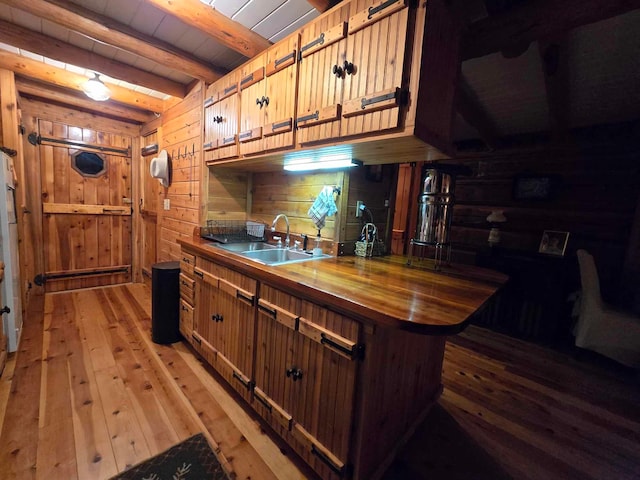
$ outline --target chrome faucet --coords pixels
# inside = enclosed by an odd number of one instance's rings
[[[277,231],[275,229],[277,222],[280,218],[284,218],[286,225],[286,227],[285,248],[289,248],[290,242],[290,226],[288,218],[285,214],[278,214],[274,219],[272,223],[271,230],[273,232]]]

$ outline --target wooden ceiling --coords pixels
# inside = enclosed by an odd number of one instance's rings
[[[37,96],[87,110],[97,110],[139,123],[153,118],[153,112],[161,112],[166,97],[183,98],[191,82],[201,80],[210,83],[340,1],[331,0],[0,0],[0,67],[16,71],[19,92],[24,95]],[[622,121],[640,117],[637,41],[640,31],[640,0],[447,0],[447,4],[463,26],[462,76],[458,91],[457,138],[480,137],[489,147],[498,145],[500,137],[527,130],[548,129],[558,133],[591,121],[606,122],[607,118],[584,111],[589,92],[594,87],[583,79],[592,77],[593,71],[583,71],[583,56],[599,54],[592,46],[611,42],[611,35],[624,30],[625,37],[613,47],[614,54],[603,55],[597,68],[616,73],[620,80],[611,80],[613,96],[617,87],[634,90],[627,105],[613,106],[609,110],[623,109]],[[80,94],[82,84],[92,71],[101,73],[113,94],[110,101],[97,103]],[[597,98],[594,102],[601,106],[609,99]],[[570,103],[580,98],[580,106]],[[624,17],[626,22],[612,21]]]

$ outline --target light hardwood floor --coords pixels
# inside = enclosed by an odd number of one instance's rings
[[[140,284],[50,294],[28,315],[18,355],[11,356],[0,382],[0,479],[104,479],[203,430],[228,468],[238,479],[305,478],[310,472],[263,431],[255,417],[247,413],[183,343],[160,346],[150,341],[150,289]],[[583,360],[471,326],[466,332],[451,339],[445,352],[443,396],[383,478],[388,479],[473,479],[490,478],[559,479],[563,478],[604,479],[640,478],[640,392],[638,376],[588,355]]]

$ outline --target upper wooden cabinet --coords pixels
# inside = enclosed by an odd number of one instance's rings
[[[451,151],[454,99],[459,69],[459,27],[443,0],[414,2],[410,0],[345,0],[301,29],[299,33],[283,40],[216,83],[205,103],[205,143],[214,153],[204,152],[207,162],[232,158],[263,157],[266,164],[281,165],[282,156],[274,153],[293,148],[308,149],[338,142],[352,146],[352,155],[367,164],[377,164],[446,158]],[[232,77],[230,84],[237,82],[239,94],[233,96],[235,103],[224,110],[232,117],[234,105],[239,105],[235,123],[223,113],[227,77]],[[240,151],[233,148],[222,149],[221,141],[232,142],[231,131],[218,132],[223,127],[239,126],[235,132]]]
[[[322,141],[326,139],[373,133],[398,127],[402,99],[407,97],[403,87],[404,58],[407,33],[408,9],[403,0],[377,2],[372,4],[371,0],[354,0],[306,27],[302,31],[298,115],[299,141],[300,145]]]
[[[297,57],[299,37],[296,33],[273,46],[267,52],[256,57],[241,68],[240,91],[240,119],[239,138],[241,155],[248,155],[272,150],[292,148],[294,144],[294,125],[297,79]]]
[[[207,88],[204,103],[204,139],[203,146],[205,162],[238,157],[238,128],[239,88],[237,74],[232,72]]]

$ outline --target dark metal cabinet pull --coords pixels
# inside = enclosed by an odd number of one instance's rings
[[[248,296],[243,294],[239,291],[237,291],[236,294],[236,298],[245,302],[251,306],[254,306],[254,297],[252,296]]]
[[[338,78],[342,78],[344,73],[344,71],[342,67],[338,65],[334,65],[332,71],[333,74]]]
[[[248,382],[244,379],[243,379],[241,375],[239,374],[234,370],[232,376],[233,374],[233,378],[237,379],[240,383],[248,389],[249,389],[250,385],[250,382]]]
[[[291,378],[294,382],[302,378],[303,374],[302,370],[296,367],[293,367],[286,370],[286,374],[287,378]]]
[[[344,62],[343,68],[345,73],[349,75],[352,75],[355,71],[355,67],[353,63],[346,60]]]
[[[339,475],[342,475],[343,469],[337,466],[321,451],[312,443],[311,452],[330,468],[332,471]]]

